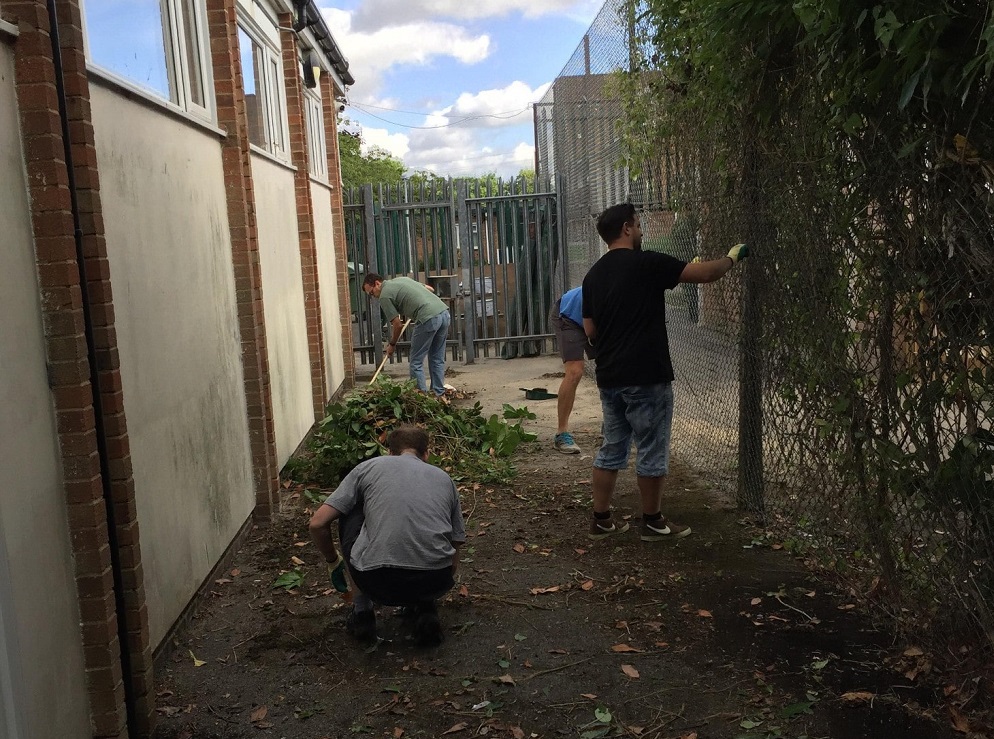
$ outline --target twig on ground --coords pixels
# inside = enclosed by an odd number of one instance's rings
[[[552,611],[557,609],[551,607],[529,602],[514,600],[495,595],[470,593],[470,599],[486,600],[499,602],[512,605],[516,605],[535,609]]]
[[[800,614],[806,618],[810,622],[816,620],[802,610],[791,605],[783,601],[779,595],[776,595],[775,598],[780,604]]]
[[[573,667],[586,662],[590,661],[592,657],[587,658],[570,663],[532,673],[520,679],[518,682],[525,682],[539,676],[560,671],[566,669]]]

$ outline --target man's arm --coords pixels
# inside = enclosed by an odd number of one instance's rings
[[[324,502],[315,512],[309,522],[309,531],[313,541],[328,563],[335,563],[339,556],[334,544],[330,525],[341,516],[341,512]]]
[[[596,338],[596,327],[592,319],[584,316],[583,321],[583,327],[590,343],[593,345]]]
[[[455,541],[451,543],[455,549],[455,550],[452,556],[452,573],[454,576],[457,570],[460,558],[460,548],[463,546],[464,542],[460,541]]]
[[[402,332],[403,324],[398,314],[391,321],[391,329],[392,327],[391,337],[386,348],[387,357],[388,356],[392,355]]]
[[[700,284],[713,282],[721,278],[736,265],[738,261],[747,257],[749,253],[748,247],[744,243],[733,246],[725,257],[704,262],[696,260],[686,265],[681,273],[679,283],[693,283]]]
[[[688,263],[681,272],[679,283],[693,283],[702,284],[714,282],[724,276],[735,265],[729,256],[713,260]]]

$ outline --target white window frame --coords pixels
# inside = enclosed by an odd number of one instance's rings
[[[169,89],[169,98],[163,98],[159,92],[93,61],[86,24],[85,2],[97,2],[101,0],[84,0],[82,18],[87,66],[122,86],[136,90],[146,96],[178,108],[196,117],[212,123],[216,123],[216,103],[214,94],[211,51],[209,41],[206,5],[204,0],[192,0],[194,33],[200,47],[195,50],[200,62],[200,81],[203,91],[204,105],[193,102],[191,79],[194,70],[190,69],[187,61],[189,52],[184,15],[181,5],[188,0],[159,0],[162,33]]]
[[[327,146],[324,121],[324,113],[322,101],[318,88],[304,90],[304,101],[305,123],[308,146],[309,171],[312,176],[326,182],[328,175],[328,169]]]
[[[261,72],[262,79],[256,81],[256,94],[261,96],[265,145],[251,144],[253,148],[271,155],[284,162],[290,161],[289,140],[289,129],[285,85],[281,53],[278,47],[274,47],[269,38],[269,34],[265,33],[252,18],[239,13],[237,28],[253,41],[253,57]],[[255,71],[242,69],[243,78]],[[273,30],[278,35],[278,30],[274,25]]]

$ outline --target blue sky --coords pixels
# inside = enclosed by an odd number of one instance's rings
[[[602,4],[602,0],[318,0],[328,25],[348,60],[356,83],[348,92],[349,106],[343,114],[362,130],[364,143],[381,147],[402,159],[411,170],[426,169],[450,176],[481,174],[492,170],[505,177],[533,167],[533,131],[531,103],[538,99],[566,64]]]

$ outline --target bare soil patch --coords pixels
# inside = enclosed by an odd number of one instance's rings
[[[226,574],[214,583],[194,616],[159,661],[157,739],[212,739],[267,736],[300,739],[328,737],[597,737],[601,736],[772,739],[780,737],[945,739],[954,735],[941,690],[912,668],[928,658],[873,627],[846,596],[820,581],[677,462],[667,484],[665,513],[695,531],[680,542],[642,543],[637,534],[637,493],[631,472],[620,477],[616,507],[633,524],[630,532],[595,543],[587,540],[591,456],[599,440],[589,420],[575,434],[586,454],[566,457],[550,449],[551,430],[517,452],[518,478],[507,487],[464,486],[463,498],[469,536],[456,588],[440,607],[447,640],[438,649],[415,648],[401,619],[386,607],[378,612],[379,644],[367,650],[344,633],[345,603],[329,590],[320,557],[307,538],[308,502],[294,490],[277,522],[253,531]],[[279,574],[297,566],[305,572],[303,585],[290,591],[272,588]],[[536,365],[531,379],[510,379],[512,385],[553,376],[556,365]],[[539,421],[548,427],[549,403]]]

